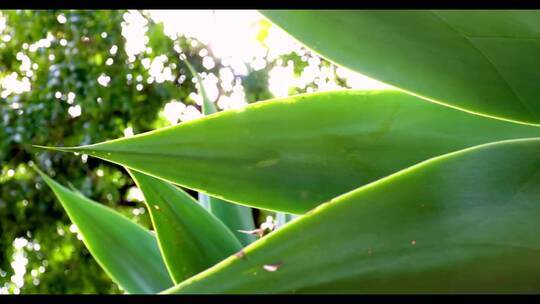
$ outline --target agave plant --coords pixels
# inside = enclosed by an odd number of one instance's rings
[[[540,292],[540,56],[540,11],[364,11],[263,11],[264,15],[310,49],[334,62],[391,85],[396,89],[376,91],[347,90],[306,94],[259,102],[240,109],[216,113],[211,102],[204,101],[205,117],[143,134],[85,146],[50,148],[60,151],[82,153],[125,166],[144,194],[154,231],[150,232],[114,211],[96,203],[42,175],[77,226],[89,251],[113,280],[129,293],[316,293]],[[255,228],[250,207],[298,215],[295,220],[274,231],[274,222]],[[175,185],[199,191],[208,209]]]

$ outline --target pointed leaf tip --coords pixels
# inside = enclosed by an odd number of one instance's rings
[[[169,183],[137,171],[126,168],[129,173],[143,194],[157,237],[161,251],[168,269],[174,281],[178,283],[210,267],[238,251],[242,246],[231,231],[221,221],[206,210],[189,195],[179,188]]]
[[[48,146],[36,145],[32,144],[31,146],[39,149],[48,150],[59,152],[76,152],[80,150],[81,150],[82,147],[58,147]]]
[[[85,197],[81,194],[70,190],[52,179],[35,166],[32,166],[42,177],[52,190],[73,223],[78,227],[84,243],[94,258],[110,277],[125,290],[130,293],[155,293],[169,287],[173,284],[170,278],[159,250],[155,236],[150,231],[135,223],[116,211]]]

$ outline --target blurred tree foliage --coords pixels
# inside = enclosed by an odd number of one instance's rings
[[[118,293],[122,292],[104,273],[78,239],[76,231],[52,193],[28,166],[33,161],[63,185],[70,185],[94,200],[115,208],[138,223],[150,228],[150,221],[142,203],[127,196],[134,184],[122,167],[83,155],[76,155],[38,150],[30,145],[71,146],[93,143],[124,136],[124,131],[129,128],[136,134],[169,125],[162,113],[164,106],[172,100],[178,100],[201,109],[189,95],[197,90],[181,58],[187,58],[203,75],[218,74],[224,66],[210,51],[200,52],[207,47],[193,39],[181,36],[173,40],[165,35],[162,24],[155,24],[143,11],[142,15],[146,20],[147,50],[130,57],[125,51],[126,40],[122,33],[122,24],[126,22],[127,12],[111,10],[102,11],[1,11],[6,23],[0,37],[0,79],[10,79],[32,88],[26,92],[2,90],[0,102],[0,287],[11,293]],[[294,52],[267,63],[266,67],[258,70],[248,67],[247,75],[234,75],[234,83],[242,86],[248,103],[273,97],[268,88],[268,72],[276,65],[284,66],[292,60],[298,77],[307,64],[306,59]],[[150,71],[155,64],[162,71],[167,71],[171,76],[164,79],[152,76]],[[213,58],[215,65],[210,69],[203,68],[201,53]],[[303,88],[295,88],[291,93],[306,92],[313,83]],[[231,95],[229,91],[218,85],[220,95]],[[262,26],[260,34],[263,40],[266,28]],[[324,61],[320,65],[330,65]]]

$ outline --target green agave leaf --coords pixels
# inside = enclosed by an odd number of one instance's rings
[[[471,111],[512,120],[540,124],[540,88],[537,83],[540,75],[540,10],[500,10],[494,11],[470,10],[466,11],[454,10],[352,10],[348,11],[334,10],[270,10],[263,12],[268,18],[310,48],[328,59],[366,75],[416,94]]]
[[[238,251],[243,247],[233,234],[221,221],[211,214],[186,193],[180,189],[166,182],[133,170],[127,170],[143,193],[165,262],[174,282],[178,283],[210,267]]]
[[[52,149],[84,153],[126,166],[153,176],[236,203],[277,211],[296,214],[302,213],[336,196],[435,156],[490,142],[508,139],[540,136],[540,128],[475,115],[433,103],[396,91],[339,91],[300,95],[253,104],[242,109],[225,111],[174,126],[134,136],[81,147]]]
[[[251,208],[239,205],[233,204],[217,198],[209,196],[203,193],[199,193],[199,200],[203,205],[207,205],[209,210],[217,217],[228,227],[232,230],[236,237],[240,240],[243,245],[247,245],[256,240],[255,236],[239,232],[239,230],[251,231],[255,229],[255,225]],[[209,99],[200,76],[190,63],[186,59],[184,61],[191,73],[197,80],[198,88],[203,100],[202,110],[204,115],[209,115],[218,112],[217,108],[215,106]]]
[[[155,238],[152,233],[115,211],[91,200],[76,192],[71,191],[53,180],[39,170],[35,168],[53,191],[73,223],[76,224],[86,246],[95,259],[108,275],[128,293],[143,294],[156,293],[174,285],[169,276]]]
[[[377,181],[332,200],[245,248],[242,255],[234,256],[170,289],[164,293],[430,293],[435,292],[492,293],[496,292],[515,293],[540,292],[540,161],[540,139],[509,141],[475,147],[435,158]]]
[[[279,212],[277,212],[275,217],[276,221],[278,227],[284,226],[284,225],[298,217],[298,216],[290,214]]]
[[[198,90],[201,95],[203,102],[202,106],[203,114],[206,115],[212,114],[218,112],[217,108],[215,106],[209,99],[205,89],[203,83],[202,79],[198,73],[194,68],[189,62],[186,58],[184,62],[190,71],[190,72],[197,80],[197,84]]]
[[[209,210],[227,226],[244,246],[248,245],[256,240],[255,236],[238,231],[240,230],[249,231],[255,229],[255,224],[253,216],[252,209],[249,207],[238,205],[210,196],[209,198]]]

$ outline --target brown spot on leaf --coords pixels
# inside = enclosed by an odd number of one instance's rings
[[[242,248],[241,250],[236,253],[235,252],[235,256],[241,259],[245,259],[244,260],[246,259],[246,255],[244,251],[243,250]]]

